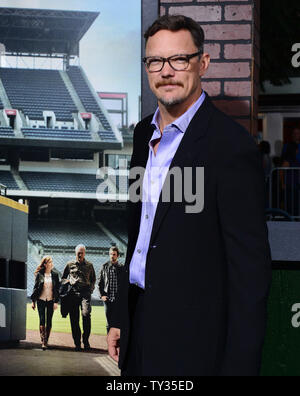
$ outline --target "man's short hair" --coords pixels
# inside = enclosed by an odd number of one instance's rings
[[[181,15],[164,15],[156,20],[147,30],[144,35],[147,44],[148,38],[152,36],[161,30],[168,30],[174,32],[181,30],[188,30],[191,34],[193,38],[194,43],[200,52],[203,53],[204,41],[204,32],[200,25],[195,21],[191,18]]]
[[[80,245],[77,245],[75,249],[75,253],[78,254],[76,253],[80,250],[79,249],[83,248],[86,252],[86,247],[82,244],[78,244]]]
[[[117,253],[119,257],[120,253],[119,250],[117,246],[113,246],[108,250],[117,252]]]

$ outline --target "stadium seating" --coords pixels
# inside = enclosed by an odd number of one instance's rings
[[[127,245],[128,240],[127,221],[126,212],[122,211],[112,211],[102,210],[99,215],[99,219],[110,231],[113,235],[114,235],[126,245]]]
[[[78,112],[78,111],[70,95],[58,70],[42,70],[24,69],[0,68],[0,77],[13,108],[20,110],[31,119],[38,120],[43,120],[43,110],[54,111],[57,121],[73,121],[72,113]]]
[[[95,193],[102,179],[96,179],[96,175],[86,174],[78,174],[46,172],[27,172],[21,171],[20,175],[27,186],[29,190],[40,191],[49,191],[72,192],[91,193]]]
[[[87,112],[93,113],[98,117],[106,132],[106,140],[112,141],[116,141],[114,134],[110,125],[104,114],[94,96],[84,78],[81,71],[80,67],[75,66],[71,66],[67,72],[67,73],[72,83],[75,88],[77,93]]]
[[[10,127],[8,127],[0,126],[0,138],[3,137],[15,137],[14,130]]]
[[[74,249],[79,244],[83,243],[87,248],[94,249],[104,248],[105,249],[110,248],[113,242],[94,222],[74,221],[63,221],[55,220],[51,221],[37,220],[31,220],[29,224],[29,239],[34,243],[40,243],[45,248],[59,248],[67,249],[65,248]]]
[[[35,128],[22,128],[22,131],[25,138],[52,139],[75,140],[91,140],[92,138],[89,130],[77,130],[73,129],[71,130],[65,129]]]
[[[112,135],[112,132],[106,131],[105,131],[98,131],[98,134],[101,140],[101,141],[105,141],[109,142],[116,141],[116,139],[113,133]]]
[[[13,176],[10,171],[0,171],[0,184],[1,184],[5,185],[8,189],[15,190],[19,190],[19,188]]]

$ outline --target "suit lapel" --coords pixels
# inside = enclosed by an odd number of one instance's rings
[[[207,94],[206,99],[193,118],[181,141],[170,166],[170,170],[175,167],[183,168],[185,166],[189,166],[192,164],[193,156],[193,149],[195,146],[195,142],[205,136],[207,132],[208,124],[214,108]],[[156,212],[151,235],[150,246],[152,245],[161,224],[172,202],[162,202],[162,194],[161,192]]]

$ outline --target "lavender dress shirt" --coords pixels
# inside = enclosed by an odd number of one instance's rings
[[[159,107],[155,112],[151,124],[156,127],[149,142],[149,154],[143,181],[142,209],[139,233],[137,241],[130,265],[130,283],[135,284],[141,288],[145,289],[145,274],[146,260],[157,206],[162,188],[171,163],[182,139],[192,119],[202,104],[205,99],[204,90],[198,100],[181,116],[171,124],[167,125],[161,134],[159,126],[160,116]],[[152,141],[161,138],[156,154],[155,156]]]

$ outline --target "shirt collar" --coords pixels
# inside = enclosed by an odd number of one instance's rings
[[[205,99],[206,95],[204,91],[202,91],[202,93],[195,103],[183,114],[176,120],[171,124],[166,127],[173,126],[183,133],[185,133],[192,119],[198,110],[201,106]],[[157,108],[152,119],[151,124],[155,127],[155,131],[159,131],[160,131],[159,123],[160,121],[160,114],[159,107],[157,107]],[[159,135],[160,137],[160,132]]]

